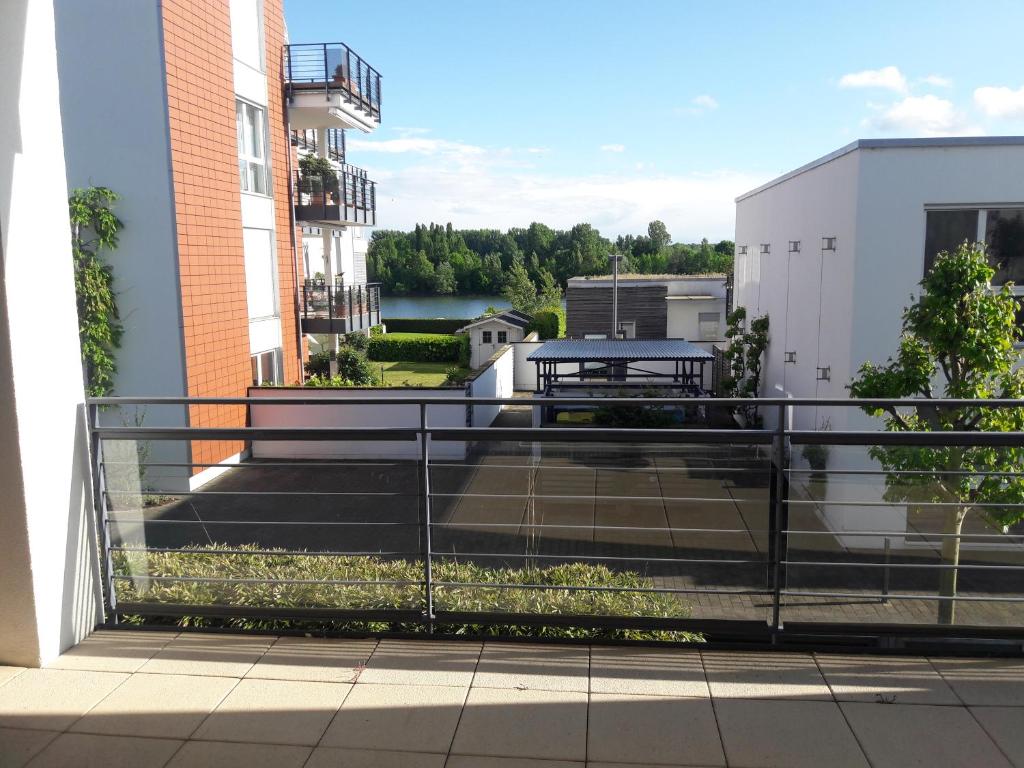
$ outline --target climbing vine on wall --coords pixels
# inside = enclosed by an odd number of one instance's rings
[[[112,393],[116,364],[115,351],[119,347],[123,329],[120,323],[111,267],[103,261],[101,254],[104,250],[111,251],[117,247],[119,234],[124,225],[112,211],[112,206],[119,198],[118,194],[104,186],[73,190],[69,202],[75,282],[81,347],[87,389],[90,396],[102,396]]]

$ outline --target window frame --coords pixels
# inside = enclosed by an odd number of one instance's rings
[[[508,331],[504,330],[500,330],[496,332],[497,339],[496,343],[500,344],[504,344],[508,343]]]
[[[251,194],[263,197],[271,197],[271,181],[269,151],[267,108],[236,96],[236,133],[241,191],[246,194]],[[247,151],[246,140],[252,128],[252,138],[259,136],[261,154],[252,154]],[[252,188],[251,174],[254,167],[261,169],[264,191]],[[247,120],[249,112],[259,117],[259,129]]]
[[[283,351],[281,347],[276,347],[271,349],[251,354],[250,359],[254,374],[253,379],[253,386],[280,386],[283,382]],[[263,379],[263,358],[267,355],[271,355],[271,364],[273,371],[273,381]]]
[[[493,343],[492,341],[493,335],[491,330],[481,330],[481,343],[485,344],[489,344]]]

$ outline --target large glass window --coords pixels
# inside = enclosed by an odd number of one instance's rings
[[[698,312],[698,322],[700,339],[705,340],[717,340],[721,338],[720,333],[720,326],[721,316],[719,312]]]
[[[238,144],[240,181],[242,191],[266,195],[270,193],[267,163],[265,114],[264,109],[237,99],[236,104],[236,124]]]
[[[251,356],[252,379],[255,386],[279,385],[283,382],[282,359],[282,351],[280,347],[260,353]]]
[[[975,242],[982,238],[986,244],[990,263],[997,271],[992,284],[1000,285],[1011,280],[1020,288],[1024,282],[1024,208],[978,209],[930,210],[926,212],[925,272],[931,269],[938,252],[954,250],[965,241]]]
[[[248,313],[249,319],[258,319],[278,315],[278,305],[277,286],[274,251],[272,241],[272,232],[268,230],[243,228],[243,245]]]
[[[945,251],[952,251],[965,241],[976,242],[978,235],[978,210],[928,210],[926,215],[925,258],[924,272],[927,274],[931,269],[938,253]]]

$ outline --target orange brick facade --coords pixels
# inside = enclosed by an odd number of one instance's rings
[[[195,397],[242,397],[252,381],[244,259],[231,31],[228,3],[187,0],[162,0],[162,12],[170,136],[182,308],[183,334],[188,395]],[[265,20],[269,90],[268,117],[270,171],[273,184],[283,346],[284,383],[294,383],[302,377],[296,342],[294,293],[297,280],[289,211],[286,131],[281,94],[280,71],[284,24],[279,0],[266,0]],[[236,427],[245,425],[245,409],[240,406],[199,406],[190,408],[190,425],[206,427]],[[192,463],[199,465],[216,463],[242,450],[242,443],[205,441],[192,444]]]

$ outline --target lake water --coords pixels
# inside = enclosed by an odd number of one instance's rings
[[[483,314],[488,306],[492,306],[500,310],[510,308],[509,303],[501,296],[460,295],[462,296],[381,296],[381,314],[383,319],[394,318],[461,318],[471,319]]]

